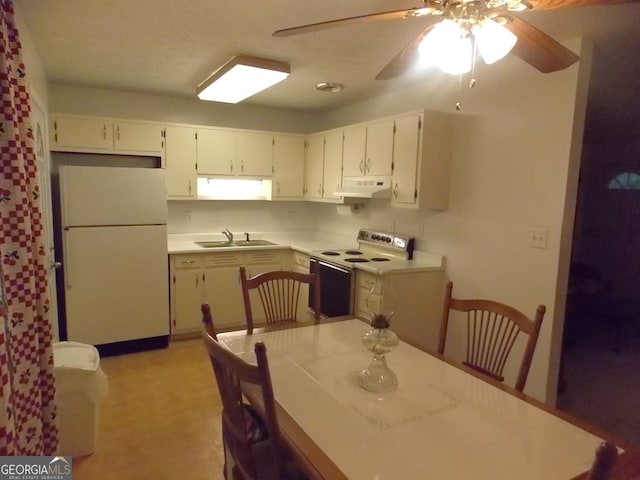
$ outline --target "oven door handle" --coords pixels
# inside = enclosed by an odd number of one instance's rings
[[[312,259],[317,261],[318,265],[321,266],[336,270],[341,272],[347,274],[351,273],[352,270],[347,268],[341,267],[337,265],[326,262],[322,260],[320,260]]]

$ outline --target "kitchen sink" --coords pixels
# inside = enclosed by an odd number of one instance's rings
[[[255,239],[257,240],[238,240],[234,242],[235,245],[240,246],[259,246],[276,245],[275,243],[265,240],[259,239]]]
[[[201,247],[206,248],[228,247],[257,246],[261,246],[276,245],[275,243],[265,240],[259,239],[254,240],[238,240],[231,243],[225,240],[221,241],[200,241],[195,243]]]

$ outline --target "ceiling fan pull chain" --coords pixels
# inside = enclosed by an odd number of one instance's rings
[[[470,89],[474,87],[476,83],[475,72],[475,68],[478,50],[477,49],[477,45],[476,40],[474,36],[471,36],[472,46],[472,55],[471,64],[472,66],[469,83],[468,85]]]
[[[457,96],[461,97],[462,89],[461,87],[462,83],[462,79],[463,75],[461,72],[459,75],[459,84],[458,89],[459,95]],[[462,109],[462,104],[459,100],[457,103],[456,101],[455,107],[456,111],[461,111]]]

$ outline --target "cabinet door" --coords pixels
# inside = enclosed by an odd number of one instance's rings
[[[325,135],[324,164],[323,187],[323,198],[335,200],[337,201],[339,197],[333,195],[333,192],[340,189],[342,182],[342,165],[343,143],[342,131],[335,132],[331,132]]]
[[[120,151],[151,152],[161,152],[163,149],[162,126],[159,124],[153,124],[133,122],[117,122],[113,124],[114,136],[114,149]]]
[[[178,127],[172,126],[166,128],[165,132],[166,148],[165,153],[167,184],[168,197],[173,197],[189,199],[194,199],[196,196],[196,129],[187,127]]]
[[[416,186],[419,147],[420,129],[420,115],[411,115],[395,119],[394,153],[393,160],[394,166],[392,180],[392,202],[398,204],[413,204],[416,200]]]
[[[394,126],[392,119],[373,123],[367,125],[366,146],[366,163],[365,165],[366,175],[378,176],[391,175],[392,171],[393,142],[394,138],[393,134]]]
[[[111,122],[101,119],[67,116],[58,116],[53,119],[52,139],[51,146],[55,151],[55,147],[87,149],[102,151],[108,151],[113,149],[113,142]]]
[[[240,171],[236,173],[239,175],[261,177],[271,177],[273,173],[273,136],[269,134],[242,132],[237,132],[237,159],[240,165]]]
[[[382,300],[382,285],[377,276],[372,274],[358,271],[357,276],[356,305],[356,315],[363,318],[371,319],[373,314],[381,312]]]
[[[305,149],[304,137],[278,135],[274,137],[273,152],[273,189],[275,198],[299,198],[303,196],[304,173]]]
[[[216,328],[243,327],[246,323],[241,282],[240,283],[239,265],[228,265],[230,266],[208,267],[205,268],[205,279],[204,300],[209,303]]]
[[[305,185],[304,189],[305,197],[311,199],[321,199],[322,197],[324,159],[324,135],[315,135],[307,138],[305,158]]]
[[[200,308],[203,296],[202,270],[198,268],[186,269],[175,269],[173,279],[173,299],[174,305],[172,323],[172,333],[179,333],[191,331],[196,331],[201,328],[201,317]]]
[[[239,167],[234,166],[234,162],[236,151],[236,132],[227,130],[205,129],[199,129],[197,133],[197,170],[199,174],[222,175],[232,175],[238,173]]]
[[[343,177],[357,177],[366,175],[365,153],[367,133],[366,126],[356,126],[344,129],[343,133],[344,137],[343,156]]]

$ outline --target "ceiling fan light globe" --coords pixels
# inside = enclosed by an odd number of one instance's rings
[[[439,68],[444,72],[453,75],[457,75],[466,73],[470,71],[472,67],[472,45],[470,37],[460,37],[455,41],[448,45],[440,59]]]
[[[486,64],[491,64],[503,58],[510,52],[517,42],[517,36],[503,26],[491,20],[487,20],[473,28],[473,32],[478,50],[483,59]]]
[[[470,39],[454,20],[446,19],[435,25],[433,29],[427,34],[420,44],[418,49],[422,63],[426,65],[432,65],[436,66],[445,73],[454,74],[466,73],[471,70],[472,47]]]

